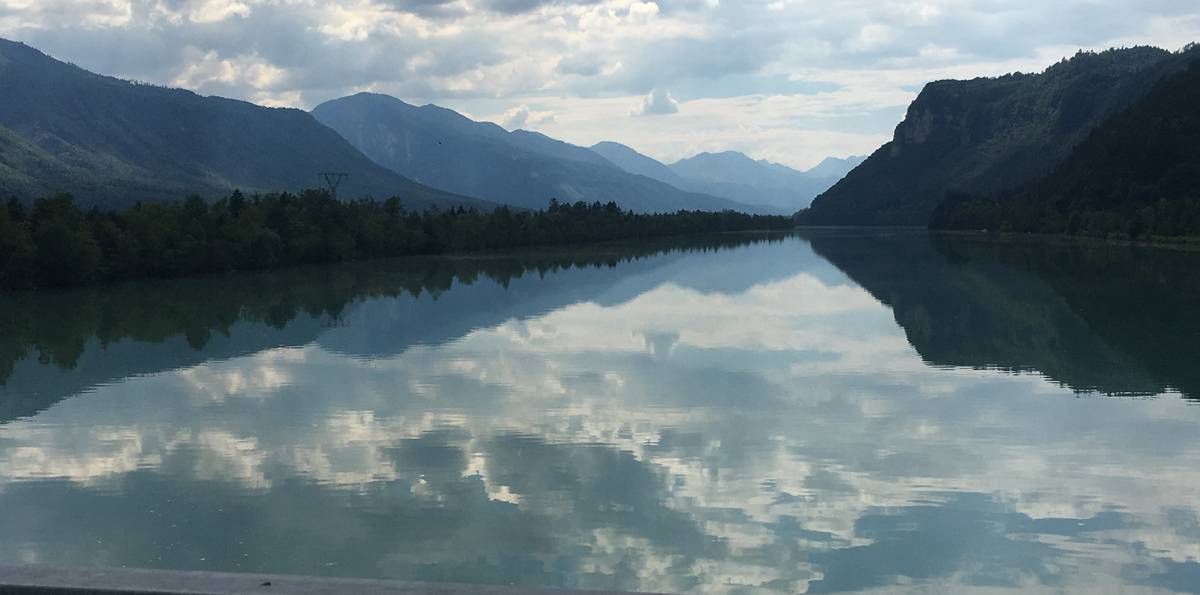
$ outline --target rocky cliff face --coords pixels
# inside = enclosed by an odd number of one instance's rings
[[[950,191],[989,195],[1010,189],[1049,173],[1102,120],[1146,94],[1156,80],[1185,67],[1185,55],[1144,47],[1095,53],[1081,53],[1038,74],[1012,74],[997,78],[983,78],[966,81],[940,81],[928,84],[909,108],[904,121],[897,126],[893,139],[800,214],[801,223],[822,225],[926,225],[933,210]]]
[[[943,109],[941,110],[930,101],[918,101],[911,106],[905,119],[896,128],[893,141],[893,152],[897,153],[906,145],[924,144],[936,130],[947,130],[957,127],[959,118]]]

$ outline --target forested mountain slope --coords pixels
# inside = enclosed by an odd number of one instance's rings
[[[908,110],[905,120],[896,129],[893,139],[797,216],[800,223],[820,225],[926,225],[933,210],[951,192],[959,191],[977,195],[995,195],[1045,175],[1065,159],[1100,122],[1145,95],[1158,79],[1185,68],[1189,56],[1200,53],[1194,49],[1175,54],[1155,48],[1138,47],[1095,53],[1080,53],[1037,74],[1017,74],[966,81],[940,81],[928,84]]]
[[[1157,82],[1150,93],[1096,128],[1052,174],[1026,188],[996,197],[960,195],[951,196],[935,212],[930,225],[936,228],[1006,230],[1142,238],[1178,236],[1200,236],[1200,58],[1183,71]]]
[[[95,74],[51,58],[24,44],[0,39],[0,155],[0,193],[29,199],[57,192],[72,192],[80,203],[117,208],[145,200],[181,200],[192,193],[215,197],[237,187],[245,191],[292,191],[319,186],[318,172],[342,172],[351,174],[340,191],[343,197],[373,196],[381,199],[397,195],[410,207],[489,204],[424,187],[371,162],[337,134],[301,110],[267,108],[240,101],[198,95],[189,91],[144,85]]]

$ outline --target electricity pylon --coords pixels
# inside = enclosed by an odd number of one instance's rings
[[[325,182],[329,189],[332,198],[336,198],[338,186],[351,174],[345,173],[332,173],[319,173],[318,176]]]

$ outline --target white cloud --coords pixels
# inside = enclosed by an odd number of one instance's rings
[[[659,5],[653,2],[634,2],[628,9],[628,17],[630,21],[637,22],[644,22],[649,21],[659,14]]]
[[[535,129],[547,124],[555,121],[555,116],[549,112],[533,111],[527,104],[522,104],[505,112],[501,121],[502,125],[509,130],[526,129]]]
[[[679,106],[678,101],[673,98],[668,90],[663,88],[656,88],[649,94],[643,98],[640,109],[637,113],[641,115],[663,115],[674,114],[679,111]]]
[[[897,36],[896,32],[887,25],[879,23],[869,23],[862,26],[857,35],[847,43],[847,49],[854,51],[866,51],[875,50],[887,45],[894,41]]]
[[[681,155],[698,147],[763,151],[752,155],[803,168],[828,155],[869,152],[890,135],[906,104],[931,77],[996,74],[1019,63],[1022,70],[1038,70],[1077,50],[1140,43],[1176,48],[1200,38],[1200,4],[1180,1],[1072,0],[1044,4],[1018,0],[846,0],[831,11],[826,4],[793,0],[748,0],[731,4],[707,0],[31,0],[0,0],[0,36],[25,41],[56,56],[104,73],[279,105],[310,108],[322,101],[366,89],[486,115],[502,123],[505,112],[553,104],[554,121],[540,124],[569,139],[614,140],[657,155]],[[630,103],[651,114],[675,111],[666,88],[688,98],[688,108],[674,117],[608,123],[609,137],[593,138],[595,106],[610,101],[624,104],[615,117],[629,121]],[[726,109],[753,108],[744,112],[725,112],[688,135],[675,125],[706,103]],[[654,87],[662,89],[647,100],[639,95]]]
[[[217,94],[236,88],[245,88],[253,97],[264,98],[266,103],[272,103],[275,99],[273,95],[265,92],[279,89],[280,85],[286,81],[287,72],[281,68],[252,55],[243,55],[230,59],[221,57],[214,51],[202,52],[195,48],[188,48],[187,53],[192,56],[191,62],[170,84],[175,86]]]
[[[235,16],[246,17],[251,9],[249,5],[239,0],[201,0],[192,2],[176,3],[157,2],[157,6],[168,18],[177,19],[185,18],[195,23],[209,24],[216,23]],[[175,11],[170,8],[171,4],[176,5]]]
[[[510,130],[519,129],[525,126],[530,114],[530,109],[524,104],[505,112],[502,122],[504,126]]]

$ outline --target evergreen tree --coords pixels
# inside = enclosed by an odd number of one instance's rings
[[[310,190],[295,194],[287,193],[247,196],[238,191],[210,204],[197,195],[178,203],[141,203],[120,212],[80,211],[68,194],[37,200],[29,214],[16,200],[0,211],[0,285],[7,287],[80,285],[98,281],[143,277],[168,277],[235,270],[249,270],[302,264],[333,263],[404,255],[510,249],[519,247],[760,229],[791,228],[790,218],[723,212],[680,211],[672,214],[636,214],[621,210],[614,202],[564,203],[552,199],[546,211],[519,211],[504,207],[486,213],[460,207],[445,210],[405,211],[401,198],[339,202],[324,191]]]

